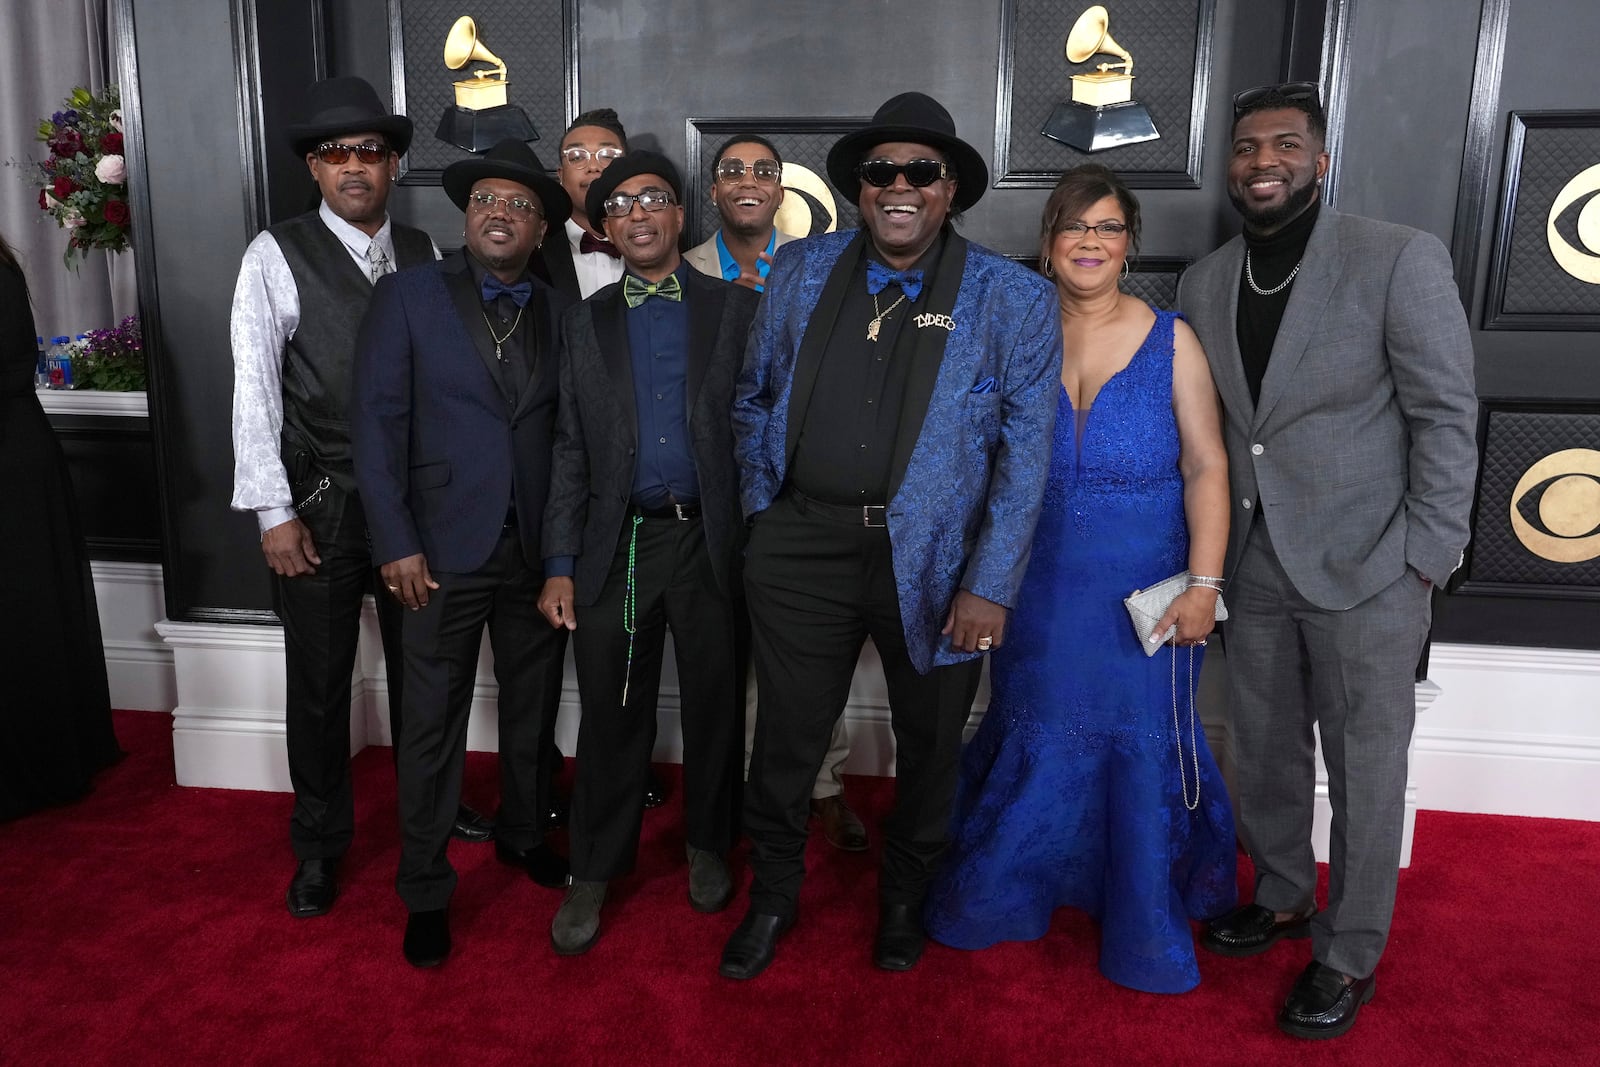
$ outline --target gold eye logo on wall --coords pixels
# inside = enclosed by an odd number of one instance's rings
[[[1587,283],[1600,285],[1600,233],[1600,194],[1600,163],[1578,173],[1557,194],[1548,216],[1546,237],[1552,255],[1559,266],[1574,278]],[[1557,229],[1557,221],[1567,208],[1585,197],[1587,201],[1577,212],[1576,231],[1581,248],[1575,246]]]
[[[1519,541],[1533,554],[1555,563],[1578,563],[1600,557],[1600,451],[1576,447],[1552,453],[1532,464],[1519,480],[1512,493],[1509,514],[1511,525]]]

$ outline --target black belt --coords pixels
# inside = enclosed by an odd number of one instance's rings
[[[801,510],[809,514],[814,514],[845,524],[868,528],[887,528],[886,505],[843,505],[824,502],[808,496],[791,487],[788,492],[800,506]]]
[[[630,505],[630,514],[648,519],[671,519],[679,521],[689,521],[701,517],[701,505],[697,502],[684,504],[676,503],[654,508],[649,508],[638,505]]]

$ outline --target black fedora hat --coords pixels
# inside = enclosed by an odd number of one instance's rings
[[[287,134],[295,152],[302,157],[330,138],[349,133],[376,132],[383,134],[396,155],[404,155],[414,134],[411,119],[387,111],[374,88],[361,77],[345,76],[318,81],[310,86],[307,97],[306,121],[287,126]]]
[[[868,126],[845,135],[830,149],[826,166],[829,178],[852,205],[859,201],[860,181],[856,168],[870,150],[879,144],[901,142],[930,145],[944,153],[959,182],[952,207],[960,212],[974,205],[986,192],[989,182],[988,167],[982,155],[969,144],[956,136],[954,122],[948,111],[930,96],[917,92],[906,92],[892,98],[879,107]]]
[[[540,199],[547,222],[556,227],[571,215],[572,207],[570,198],[558,181],[548,175],[533,149],[523,141],[508,137],[498,142],[484,154],[452,163],[444,169],[441,180],[446,193],[457,206],[465,212],[472,187],[484,178],[498,178],[522,184],[532,190]]]
[[[601,174],[594,179],[586,193],[585,206],[592,228],[603,233],[605,214],[602,205],[623,181],[641,175],[656,175],[666,181],[678,202],[682,203],[681,180],[677,169],[669,159],[660,153],[645,150],[628,153],[612,161]]]

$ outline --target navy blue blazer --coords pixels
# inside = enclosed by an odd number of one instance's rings
[[[381,564],[422,552],[431,571],[470,573],[485,564],[499,539],[514,498],[520,540],[527,563],[542,574],[541,529],[548,488],[557,399],[557,329],[568,299],[536,278],[523,331],[530,372],[528,386],[512,405],[500,388],[493,343],[481,312],[483,306],[464,254],[456,253],[446,259],[386,276],[378,282],[357,339],[350,418],[356,474],[372,540],[374,561]]]

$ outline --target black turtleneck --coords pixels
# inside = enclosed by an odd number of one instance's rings
[[[1252,288],[1243,266],[1240,277],[1236,332],[1244,372],[1254,401],[1258,403],[1261,386],[1284,312],[1294,287],[1292,282],[1270,296],[1260,295]],[[1260,289],[1271,290],[1283,283],[1301,262],[1320,209],[1320,197],[1300,215],[1270,236],[1255,236],[1247,227],[1243,233],[1250,276]]]

